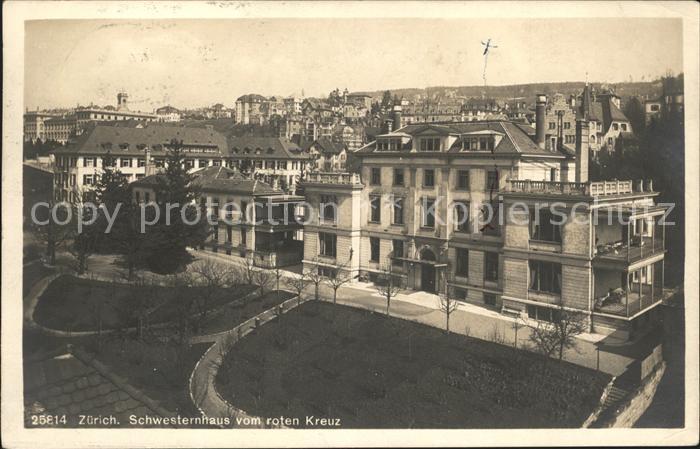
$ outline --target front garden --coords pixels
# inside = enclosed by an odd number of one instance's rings
[[[327,303],[309,302],[263,326],[235,345],[227,355],[216,377],[216,390],[229,402],[255,416],[299,418],[299,427],[303,427],[307,416],[338,418],[343,428],[530,428],[579,427],[598,403],[609,376],[589,369],[496,344],[459,335],[447,335],[439,329],[366,311]]]

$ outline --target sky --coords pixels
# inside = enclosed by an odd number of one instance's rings
[[[490,38],[496,47],[489,52],[485,81],[490,85],[567,81],[615,82],[649,80],[670,72],[676,74],[682,71],[682,26],[679,19],[479,19],[250,19],[137,21],[133,20],[58,20],[28,21],[25,25],[25,108],[33,109],[93,104],[101,105],[116,104],[116,93],[122,89],[129,93],[131,109],[147,111],[168,104],[181,108],[205,106],[220,103],[232,107],[240,94],[284,95],[326,96],[331,90],[369,91],[411,87],[483,85],[484,62],[482,42]]]

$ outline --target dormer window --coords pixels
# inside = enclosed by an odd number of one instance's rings
[[[430,137],[428,138],[421,138],[419,144],[419,150],[422,152],[441,151],[441,143],[439,137]]]

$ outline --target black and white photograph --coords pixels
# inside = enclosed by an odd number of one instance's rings
[[[698,442],[698,3],[689,2],[55,2],[4,3],[2,419],[6,447],[472,446],[583,445],[692,445]]]

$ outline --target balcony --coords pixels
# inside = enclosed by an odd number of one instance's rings
[[[664,270],[663,261],[659,261],[645,266],[631,272],[606,269],[594,269],[594,297],[593,310],[596,312],[624,317],[632,317],[658,303],[664,299],[665,293],[663,287]]]
[[[665,250],[665,224],[659,216],[642,216],[633,218],[625,217],[617,222],[606,222],[604,218],[594,227],[595,237],[594,260],[598,265],[606,263],[618,263],[623,262],[629,265],[657,255],[663,254]],[[613,218],[620,218],[616,214]]]
[[[307,184],[318,184],[341,185],[361,185],[359,174],[353,173],[318,172],[309,172],[304,182]]]
[[[555,195],[565,195],[595,197],[618,195],[623,195],[646,192],[653,193],[653,186],[650,180],[646,184],[641,181],[637,181],[636,189],[632,180],[620,181],[611,181],[589,182],[581,183],[571,182],[537,181],[529,180],[508,180],[508,184],[506,188],[506,192],[513,193],[525,193]]]

